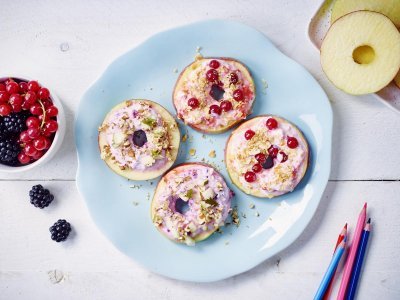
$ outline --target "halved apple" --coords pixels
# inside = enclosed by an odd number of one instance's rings
[[[400,68],[400,33],[389,18],[380,13],[368,11],[358,11],[346,15],[338,19],[329,29],[323,41],[321,48],[321,62],[322,68],[330,81],[338,88],[350,94],[358,95],[377,92],[388,84],[393,79]]]
[[[364,10],[372,11],[381,13],[388,17],[394,23],[396,27],[400,28],[400,0],[336,0],[332,9],[331,20],[331,24],[341,17],[347,14],[355,11]]]

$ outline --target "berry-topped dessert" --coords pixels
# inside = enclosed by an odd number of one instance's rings
[[[0,83],[0,164],[12,166],[22,166],[33,162],[41,158],[51,146],[55,135],[58,129],[57,117],[58,111],[57,107],[53,104],[49,90],[41,85],[36,81],[25,81],[18,79],[9,78]]]
[[[247,68],[240,62],[231,58],[200,58],[195,61],[184,69],[177,81],[173,94],[173,99],[174,105],[177,111],[177,117],[182,120],[187,124],[197,130],[208,133],[220,133],[225,131],[247,117],[251,112],[253,103],[255,99],[255,88],[252,77]]]
[[[132,180],[144,180],[156,178],[169,169],[173,164],[176,159],[180,143],[180,134],[179,129],[175,120],[168,111],[158,104],[148,100],[129,100],[121,103],[116,106],[108,113],[99,129],[99,145],[102,158],[113,171],[122,176]]]
[[[187,163],[178,166],[165,174],[159,182],[154,194],[151,206],[151,216],[154,224],[160,232],[170,239],[176,242],[192,245],[207,238],[221,226],[223,226],[226,219],[231,208],[231,200],[233,196],[233,192],[229,189],[223,177],[212,167],[206,164],[194,163]]]
[[[225,157],[228,172],[234,184],[238,186],[244,192],[251,195],[264,198],[272,198],[293,191],[305,174],[308,166],[309,156],[309,150],[307,142],[303,135],[297,127],[288,121],[280,117],[267,115],[256,117],[242,124],[233,132],[228,140],[226,148]]]

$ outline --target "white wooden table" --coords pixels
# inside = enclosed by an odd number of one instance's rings
[[[154,299],[283,299],[311,299],[329,262],[334,240],[345,221],[350,222],[350,230],[354,229],[355,221],[363,202],[367,200],[374,225],[370,248],[359,288],[359,299],[400,299],[400,117],[370,96],[352,97],[334,88],[322,73],[317,52],[309,42],[306,33],[308,22],[319,4],[316,0],[288,1],[241,1],[237,0],[223,1],[118,1],[44,1],[0,0],[0,75],[15,74],[37,78],[55,90],[64,103],[68,122],[67,134],[62,149],[51,162],[37,170],[15,175],[0,174],[0,299]],[[217,283],[201,284],[179,282],[151,273],[116,250],[94,225],[83,200],[78,194],[74,181],[77,163],[73,138],[73,120],[81,95],[113,59],[157,32],[180,25],[209,18],[225,18],[239,21],[257,28],[268,36],[280,50],[304,66],[316,77],[331,99],[334,115],[332,170],[329,183],[313,220],[297,241],[285,250],[247,273]],[[28,194],[30,187],[39,182],[52,190],[57,199],[48,209],[41,211],[30,205]],[[73,224],[76,235],[62,246],[49,239],[48,227],[59,218],[65,218]]]

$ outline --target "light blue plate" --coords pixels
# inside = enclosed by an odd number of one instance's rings
[[[223,279],[248,270],[290,245],[301,233],[312,218],[327,183],[330,170],[332,118],[331,108],[326,95],[315,79],[301,66],[282,54],[263,34],[245,25],[229,21],[213,20],[193,24],[157,34],[114,61],[84,95],[79,106],[75,127],[75,135],[79,161],[77,180],[78,189],[85,200],[95,222],[118,249],[156,273],[185,281],[208,282]],[[182,144],[177,163],[205,160],[217,165],[236,194],[233,204],[237,206],[240,215],[245,214],[239,227],[233,226],[224,227],[222,234],[216,234],[193,247],[173,243],[160,234],[151,222],[149,208],[154,189],[158,180],[143,182],[131,182],[113,173],[100,158],[97,141],[98,128],[107,112],[117,103],[130,98],[144,98],[157,101],[175,115],[171,97],[173,88],[180,71],[192,61],[199,45],[204,56],[219,56],[236,58],[246,64],[254,76],[257,92],[253,116],[266,113],[281,115],[298,125],[308,139],[311,149],[310,166],[306,176],[294,192],[272,200],[255,198],[242,193],[230,181],[222,161],[225,143],[230,132],[218,135],[204,136],[181,124],[181,133],[188,131],[189,139]],[[192,157],[188,154],[190,148],[197,149],[196,155]],[[216,150],[216,157],[211,159],[208,155],[211,150]],[[269,84],[266,90],[263,79]],[[255,208],[250,208],[251,203],[255,203]],[[141,187],[132,188],[135,183]]]

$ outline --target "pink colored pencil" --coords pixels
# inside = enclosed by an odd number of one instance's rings
[[[333,253],[333,255],[342,241],[343,241],[347,234],[347,222],[344,227],[338,237],[337,242],[334,249]],[[324,300],[328,300],[332,291],[333,285],[333,283],[335,279],[335,276],[336,270],[335,273],[334,273],[327,289],[323,298]]]
[[[344,300],[348,286],[357,251],[361,236],[363,230],[365,226],[366,217],[367,203],[365,203],[363,208],[360,213],[355,231],[354,236],[350,250],[345,266],[341,283],[338,294],[337,300]]]

